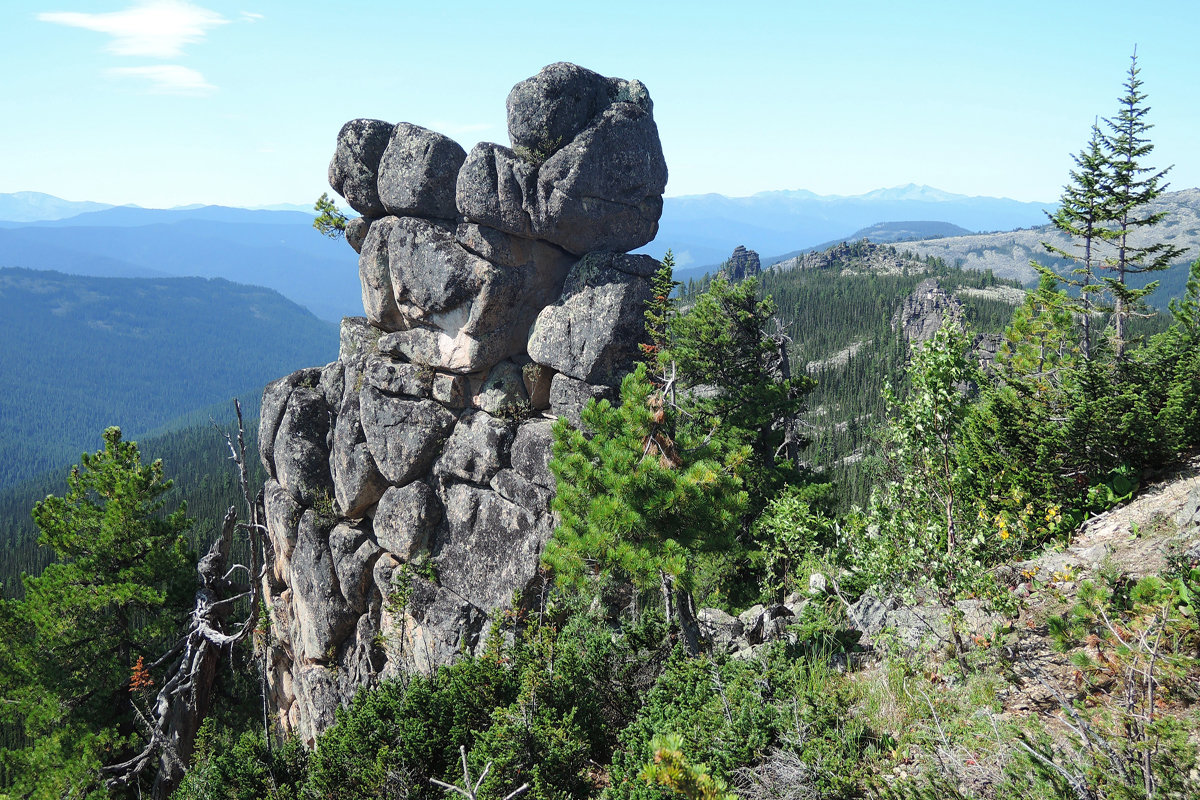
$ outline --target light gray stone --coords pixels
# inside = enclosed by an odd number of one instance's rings
[[[537,174],[537,197],[539,201],[533,211],[533,225],[536,235],[577,255],[602,250],[626,252],[642,246],[655,239],[662,210],[662,195],[667,182],[667,169],[653,115],[634,103],[617,102],[607,108],[596,121],[543,164]]]
[[[555,480],[549,469],[549,463],[552,456],[554,436],[552,422],[548,420],[535,420],[522,423],[518,429],[512,445],[510,458],[513,469],[523,477],[538,485],[551,490],[555,489]]]
[[[369,231],[371,220],[365,217],[357,217],[347,221],[344,232],[345,239],[356,253],[361,253],[362,246]]]
[[[447,526],[446,538],[436,557],[440,584],[459,595],[478,608],[487,610],[507,608],[515,591],[523,591],[537,575],[540,553],[551,532],[550,525],[538,524],[538,516],[491,491],[464,484],[457,484],[447,488],[444,500]]]
[[[361,396],[362,423],[368,447],[381,473],[393,485],[403,485],[428,470],[456,421],[455,415],[435,402],[427,400],[411,400],[386,396],[373,386],[366,386]]]
[[[415,481],[403,487],[392,487],[385,492],[376,509],[373,521],[373,528],[376,539],[381,547],[403,561],[410,561],[420,553],[429,551],[432,532],[443,516],[441,504],[433,490],[425,482]]]
[[[277,481],[301,504],[310,507],[327,498],[332,498],[333,484],[329,466],[329,452],[327,444],[331,418],[331,409],[322,394],[306,386],[298,386],[291,392],[275,438],[274,459]]]
[[[551,413],[559,417],[564,417],[575,427],[582,427],[581,413],[591,399],[608,399],[611,403],[618,395],[611,386],[594,386],[561,373],[556,373],[553,377],[549,399]]]
[[[536,238],[529,209],[536,205],[537,179],[537,166],[518,156],[513,150],[494,143],[478,143],[469,153],[457,176],[456,193],[457,210],[469,220],[511,234],[528,238]]]
[[[458,409],[465,408],[468,404],[470,385],[467,376],[442,373],[435,373],[432,385],[432,395],[433,399],[450,408]]]
[[[384,357],[379,357],[368,360],[364,376],[365,382],[387,394],[427,399],[431,397],[434,373],[429,367],[400,361]]]
[[[259,453],[262,464],[270,476],[275,477],[274,452],[274,442],[290,396],[295,387],[302,384],[312,386],[318,385],[321,371],[317,368],[307,368],[292,373],[265,386],[260,408],[259,435]]]
[[[419,126],[402,122],[395,125],[378,167],[378,189],[381,202],[388,214],[400,216],[417,216],[442,219],[456,218],[455,191],[457,174],[466,157],[466,151],[456,142],[441,134]]]
[[[537,515],[548,513],[554,495],[553,491],[531,481],[512,468],[498,471],[490,481],[489,487],[503,498]]]
[[[361,423],[359,396],[355,394],[347,398],[334,428],[333,445],[330,455],[330,464],[334,488],[334,495],[342,515],[354,519],[361,518],[379,499],[388,486],[371,453]]]
[[[513,436],[512,425],[483,411],[464,413],[446,444],[434,468],[434,473],[444,478],[452,478],[486,486],[494,475],[506,465]]]
[[[571,63],[559,62],[545,67],[535,75],[514,85],[507,98],[507,127],[512,144],[530,160],[543,161],[569,143],[602,111],[616,98],[618,87],[606,77]]]
[[[494,366],[481,383],[472,401],[473,406],[491,414],[514,416],[522,413],[530,407],[521,368],[510,361],[504,361]]]
[[[613,269],[611,253],[591,253],[576,264],[568,275],[560,302],[545,308],[539,315],[530,335],[528,353],[533,360],[576,379],[595,384],[615,384],[629,369],[638,352],[637,344],[644,338],[644,306],[651,296],[651,287],[647,279]]]
[[[388,234],[388,261],[394,295],[401,312],[407,320],[418,320],[452,311],[478,295],[480,281],[490,271],[490,264],[463,248],[455,239],[452,228],[446,225],[412,217],[398,218]]]
[[[370,536],[369,528],[359,523],[341,522],[329,532],[329,547],[340,592],[348,607],[361,614],[367,610],[369,588],[373,588],[371,580],[374,562],[382,551]]]
[[[390,138],[393,126],[387,122],[371,119],[355,119],[346,123],[339,132],[334,155],[329,166],[328,175],[330,186],[345,199],[354,210],[367,217],[382,217],[386,212],[378,194],[377,181],[379,164]]]
[[[344,393],[344,383],[345,366],[339,361],[335,361],[328,364],[321,370],[318,389],[331,409],[340,409]],[[332,446],[332,439],[329,444]]]
[[[332,652],[353,631],[358,615],[347,603],[340,590],[336,567],[329,545],[329,527],[320,521],[314,511],[305,511],[300,521],[297,543],[292,555],[289,585],[293,593],[295,628],[299,633],[299,655],[308,660],[328,660]]]
[[[741,620],[719,609],[713,608],[701,608],[696,611],[696,619],[701,631],[702,637],[710,642],[714,652],[733,652],[741,648],[735,646],[738,638],[742,636],[744,626]]]
[[[385,331],[399,330],[406,326],[406,321],[398,308],[392,282],[388,246],[391,232],[400,223],[396,217],[386,217],[372,223],[360,250],[359,272],[364,310],[370,324]]]

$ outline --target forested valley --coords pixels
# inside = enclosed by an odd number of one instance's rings
[[[274,798],[599,798],[715,800],[785,798],[1195,798],[1200,717],[1200,463],[1200,258],[1165,314],[1151,315],[1152,278],[1182,254],[1166,243],[1133,244],[1130,230],[1152,230],[1164,172],[1152,168],[1135,59],[1116,112],[1081,149],[1052,223],[1071,243],[1050,253],[1033,289],[890,247],[855,241],[744,282],[720,274],[679,287],[669,251],[654,277],[639,361],[613,398],[589,401],[576,426],[562,416],[552,426],[555,530],[542,556],[541,591],[494,615],[479,650],[448,666],[404,675],[360,691],[310,749],[280,734],[266,712],[263,652],[274,633],[252,587],[271,559],[255,524],[241,526],[242,557],[268,561],[230,601],[213,601],[218,550],[196,562],[263,478],[251,437],[247,488],[238,484],[236,425],[192,427],[132,444],[113,428],[64,483],[61,475],[26,482],[3,497],[5,519],[32,506],[35,527],[9,531],[0,619],[0,793],[20,798],[172,796],[175,800]],[[181,634],[216,605],[249,626],[218,651],[221,666],[191,754],[179,756],[167,731]],[[434,561],[415,559],[394,574],[386,604],[397,620],[438,573]],[[406,630],[386,629],[370,645],[383,651],[406,647]],[[328,493],[312,517],[334,516]]]

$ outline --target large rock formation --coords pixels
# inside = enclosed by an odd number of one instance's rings
[[[264,393],[260,433],[262,461],[269,473],[264,502],[273,558],[266,580],[271,652],[270,689],[281,727],[311,741],[358,688],[399,672],[429,671],[477,648],[491,615],[540,589],[539,554],[552,531],[551,418],[576,419],[585,401],[611,395],[636,354],[654,260],[625,254],[655,237],[667,175],[649,96],[640,82],[608,78],[570,64],[554,64],[514,87],[507,101],[511,148],[481,143],[468,154],[453,140],[417,125],[357,119],[342,127],[329,171],[330,183],[362,217],[349,223],[346,239],[358,253],[365,317],[343,320],[339,360],[321,368],[304,369],[272,383]]]

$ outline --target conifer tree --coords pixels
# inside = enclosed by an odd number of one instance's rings
[[[639,344],[646,361],[653,367],[658,362],[658,353],[668,344],[668,328],[671,318],[675,315],[677,302],[672,296],[676,288],[682,284],[672,278],[675,263],[672,250],[668,249],[651,281],[651,298],[647,303],[645,315],[646,342]]]
[[[553,505],[561,520],[543,556],[561,584],[582,590],[599,578],[631,582],[640,592],[660,588],[667,611],[678,619],[687,634],[689,625],[692,556],[696,551],[727,546],[737,529],[748,498],[741,487],[741,473],[748,455],[743,448],[720,455],[703,442],[686,438],[678,443],[667,434],[670,409],[664,407],[662,396],[648,378],[645,363],[623,379],[619,407],[604,400],[590,402],[581,415],[586,434],[560,418],[556,424],[551,470],[557,478],[557,493]]]
[[[1162,180],[1172,167],[1158,170],[1143,163],[1154,149],[1147,135],[1153,126],[1146,121],[1150,109],[1146,104],[1135,51],[1132,57],[1117,117],[1104,120],[1108,131],[1102,135],[1109,177],[1105,200],[1110,226],[1104,237],[1111,240],[1116,253],[1105,261],[1105,268],[1115,275],[1104,280],[1114,295],[1115,355],[1122,359],[1128,340],[1128,320],[1140,301],[1157,287],[1157,281],[1137,290],[1128,285],[1129,276],[1168,269],[1171,262],[1183,254],[1183,250],[1163,242],[1137,246],[1130,238],[1136,231],[1154,226],[1164,218],[1165,212],[1147,212],[1146,207],[1160,196],[1169,186]]]
[[[340,211],[333,200],[327,193],[323,193],[314,204],[314,211],[318,213],[312,224],[315,229],[325,236],[332,239],[342,238],[345,234],[345,230],[348,220],[347,216]]]
[[[136,443],[122,441],[120,429],[112,426],[104,432],[105,447],[71,470],[65,497],[47,496],[32,512],[40,531],[39,544],[53,549],[58,559],[39,575],[24,578],[25,599],[4,604],[3,627],[19,632],[19,640],[9,642],[0,714],[23,728],[30,746],[2,753],[18,785],[32,789],[34,797],[56,797],[98,781],[97,767],[135,749],[140,731],[136,725],[132,693],[155,679],[145,665],[154,661],[181,629],[193,597],[195,581],[194,561],[183,534],[190,524],[184,507],[164,515],[164,496],[173,484],[165,478],[161,460],[143,465]]]
[[[683,411],[680,422],[692,426],[694,433],[738,446],[750,445],[760,474],[755,481],[764,483],[755,494],[769,495],[785,477],[795,478],[795,464],[782,457],[788,437],[794,445],[803,446],[793,424],[815,382],[805,376],[791,377],[786,348],[786,338],[768,332],[776,308],[770,298],[758,300],[758,281],[752,278],[733,285],[719,274],[689,310],[671,319],[669,349],[663,356],[674,363],[681,388],[689,390],[675,397]]]
[[[1097,296],[1103,287],[1097,277],[1098,268],[1102,263],[1099,244],[1115,235],[1103,225],[1109,220],[1106,200],[1110,181],[1102,135],[1098,126],[1093,124],[1088,145],[1073,158],[1076,168],[1070,171],[1071,182],[1064,187],[1059,209],[1049,217],[1053,227],[1076,241],[1069,250],[1043,241],[1046,250],[1074,264],[1069,276],[1055,276],[1079,290],[1078,312],[1080,316],[1082,331],[1081,351],[1085,361],[1092,358],[1094,340],[1092,326],[1094,314],[1107,310],[1098,300]],[[1049,270],[1034,262],[1034,267],[1044,274]]]

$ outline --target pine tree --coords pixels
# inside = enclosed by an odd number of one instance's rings
[[[673,399],[684,411],[680,420],[700,436],[714,437],[733,446],[749,445],[754,453],[761,486],[755,489],[756,495],[772,495],[784,478],[795,478],[796,465],[783,457],[783,444],[803,445],[794,423],[814,382],[806,376],[791,378],[785,337],[768,332],[775,310],[772,299],[758,300],[758,280],[750,278],[733,286],[719,274],[689,310],[671,319],[669,347],[662,357],[673,362],[681,391]]]
[[[1108,310],[1097,303],[1097,296],[1103,287],[1096,274],[1101,262],[1098,244],[1113,237],[1113,232],[1103,226],[1109,220],[1106,200],[1110,181],[1102,135],[1098,126],[1093,124],[1088,145],[1073,158],[1076,168],[1070,171],[1071,182],[1064,187],[1059,209],[1049,217],[1054,228],[1076,240],[1070,250],[1044,242],[1043,247],[1074,264],[1069,276],[1055,276],[1079,290],[1078,312],[1081,319],[1082,335],[1081,349],[1084,360],[1092,359],[1094,338],[1092,330],[1093,314]],[[1045,274],[1046,268],[1035,263],[1034,267]]]
[[[647,341],[639,345],[646,361],[652,366],[656,365],[659,353],[668,342],[668,326],[676,311],[677,301],[671,296],[681,284],[673,279],[675,263],[672,251],[668,249],[663,258],[660,267],[652,277],[651,286],[652,297],[647,303],[645,313],[645,325]]]
[[[673,610],[687,633],[692,583],[691,565],[694,552],[727,546],[737,529],[748,498],[741,486],[741,471],[748,457],[745,448],[720,455],[701,441],[686,439],[677,443],[667,433],[673,411],[665,407],[660,392],[649,380],[644,363],[622,381],[620,406],[591,400],[581,415],[586,434],[560,418],[556,425],[551,470],[557,478],[557,493],[553,506],[561,520],[543,556],[560,584],[583,590],[598,578],[632,583],[640,592],[660,588],[668,613]],[[676,603],[676,587],[683,593]]]
[[[327,193],[323,193],[314,204],[314,211],[318,213],[313,222],[313,227],[326,237],[333,239],[343,238],[348,219],[337,207],[332,198]]]
[[[120,429],[111,426],[104,433],[105,447],[71,470],[65,497],[49,496],[35,506],[32,514],[40,530],[39,544],[53,549],[58,559],[38,576],[24,577],[25,599],[7,603],[3,609],[3,628],[20,631],[18,642],[9,642],[2,712],[10,722],[23,726],[30,747],[3,753],[4,759],[15,771],[17,786],[37,787],[34,796],[58,797],[72,785],[76,791],[99,778],[94,770],[103,762],[117,761],[138,744],[132,693],[152,679],[144,664],[154,661],[180,631],[192,602],[195,582],[194,559],[183,536],[190,523],[184,507],[164,515],[164,496],[173,484],[165,478],[161,460],[143,465],[136,443],[122,441]]]
[[[1117,252],[1105,261],[1105,268],[1116,274],[1104,280],[1114,296],[1115,338],[1114,350],[1118,360],[1122,358],[1128,342],[1128,320],[1141,300],[1158,286],[1155,281],[1140,289],[1128,286],[1129,276],[1164,270],[1183,253],[1183,249],[1161,242],[1141,246],[1135,245],[1130,238],[1136,231],[1153,226],[1165,218],[1165,212],[1148,213],[1144,208],[1159,197],[1169,186],[1162,180],[1172,167],[1160,170],[1144,165],[1144,160],[1154,149],[1146,134],[1153,126],[1146,121],[1150,108],[1144,104],[1147,97],[1142,91],[1136,52],[1132,56],[1124,94],[1119,100],[1120,107],[1116,118],[1104,120],[1108,130],[1102,137],[1109,175],[1105,201],[1111,226],[1104,236],[1111,241]]]

